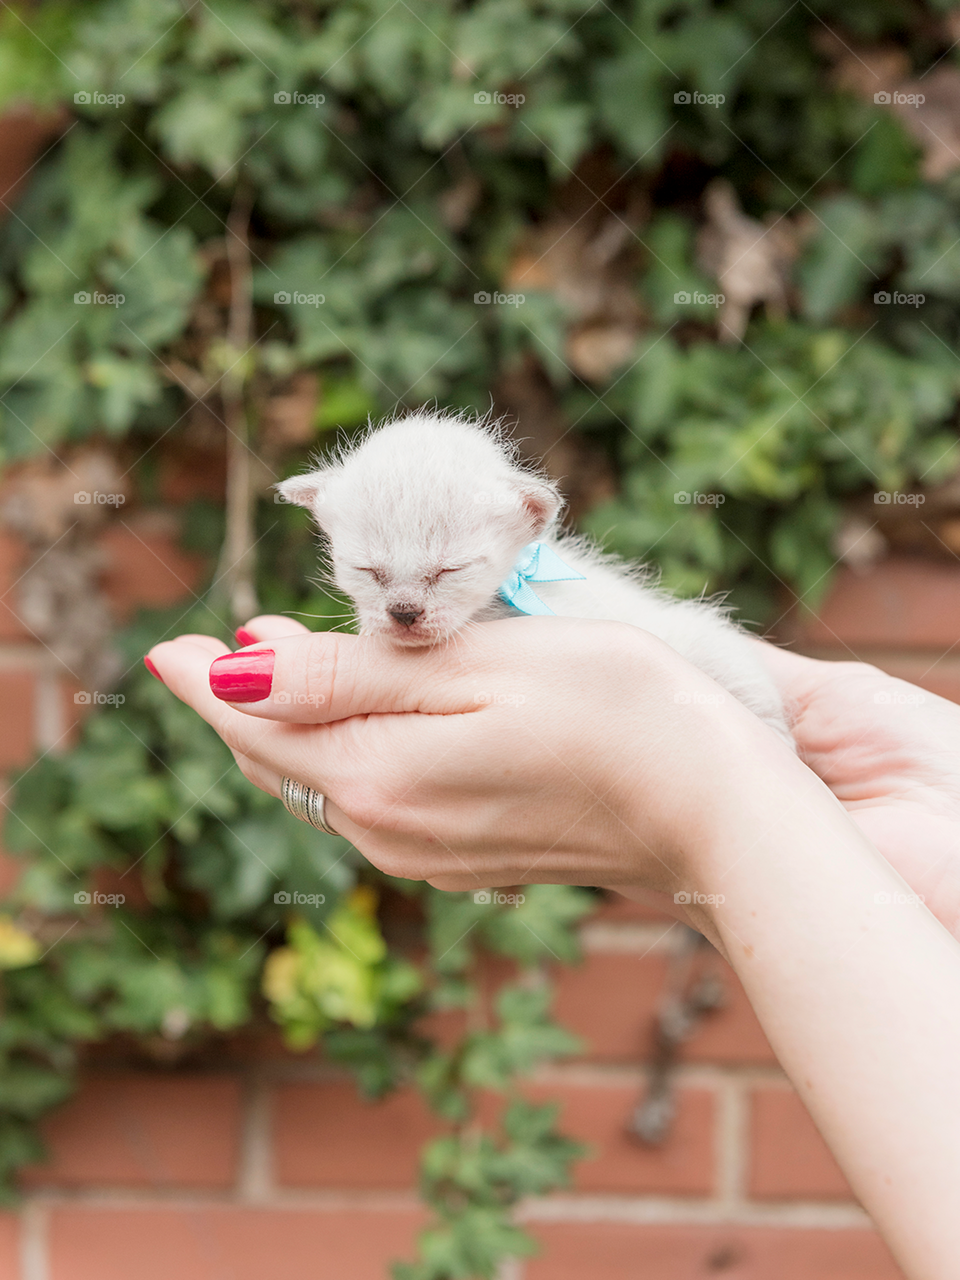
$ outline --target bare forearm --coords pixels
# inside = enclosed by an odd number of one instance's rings
[[[955,1276],[960,1250],[960,1222],[954,1204],[960,1169],[960,945],[923,906],[820,782],[786,762],[750,793],[734,792],[690,870],[700,893],[724,897],[721,904],[704,903],[703,931],[715,937],[738,973],[773,1046],[853,1186],[913,1280],[943,1280]]]

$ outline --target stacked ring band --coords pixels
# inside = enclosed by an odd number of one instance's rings
[[[285,775],[281,782],[281,799],[286,809],[295,817],[328,834],[339,835],[327,822],[325,813],[326,797],[318,791]]]

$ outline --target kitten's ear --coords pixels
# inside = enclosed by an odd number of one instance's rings
[[[539,538],[555,519],[563,506],[563,501],[556,487],[550,483],[532,476],[526,476],[515,484],[521,511],[530,530],[533,538]]]
[[[326,487],[331,473],[330,469],[322,469],[292,477],[274,486],[278,496],[276,500],[305,507],[315,514],[324,501]]]

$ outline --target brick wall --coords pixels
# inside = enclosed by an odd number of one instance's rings
[[[110,1055],[90,1064],[81,1093],[47,1121],[50,1163],[25,1175],[23,1209],[0,1215],[0,1277],[22,1280],[284,1280],[380,1280],[390,1259],[409,1254],[422,1217],[414,1190],[418,1148],[436,1126],[412,1092],[373,1105],[360,1101],[351,1083],[313,1054],[294,1056],[269,1041],[233,1045],[201,1068],[152,1072]],[[678,1108],[671,1136],[660,1148],[644,1147],[625,1135],[627,1121],[644,1088],[651,1028],[670,960],[683,938],[677,925],[647,909],[620,901],[603,907],[584,927],[585,963],[558,973],[560,1016],[589,1046],[582,1058],[544,1071],[530,1083],[531,1096],[562,1099],[564,1127],[593,1148],[568,1191],[525,1206],[521,1216],[542,1243],[541,1257],[510,1270],[504,1280],[675,1280],[678,1276],[744,1280],[894,1280],[900,1274],[786,1080],[734,976],[726,971],[724,1008],[706,1019],[682,1050],[675,1076]],[[787,619],[782,630],[807,651],[833,657],[863,656],[938,693],[960,698],[960,568],[893,558],[861,576],[842,572],[816,622]],[[59,739],[77,713],[68,683],[16,618],[15,586],[24,550],[6,537],[0,540],[0,679],[7,711],[0,729],[0,767],[15,767]],[[103,536],[107,582],[119,618],[139,604],[188,600],[201,566],[177,549],[173,515],[124,512]],[[3,862],[0,877],[7,884],[15,872]]]

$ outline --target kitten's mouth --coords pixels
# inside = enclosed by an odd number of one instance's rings
[[[441,634],[434,626],[417,621],[409,625],[392,621],[382,624],[376,628],[376,632],[397,646],[410,648],[431,646],[435,644],[442,638]]]

